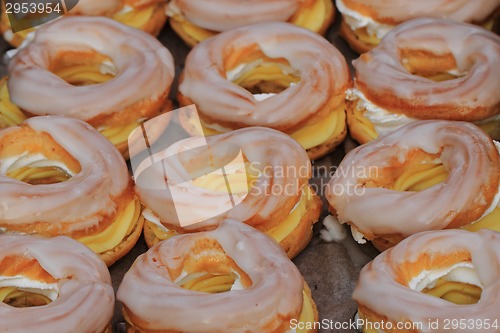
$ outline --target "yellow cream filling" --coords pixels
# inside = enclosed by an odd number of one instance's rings
[[[473,304],[478,303],[481,295],[482,290],[480,287],[470,284],[460,282],[448,281],[443,279],[439,279],[434,287],[425,289],[421,292],[440,298],[441,298],[450,302],[461,305]]]
[[[156,7],[156,3],[141,9],[132,8],[130,11],[119,12],[113,15],[112,18],[117,21],[124,24],[135,28],[140,29],[146,25],[154,14],[154,11]]]
[[[67,181],[71,176],[66,171],[58,167],[52,166],[40,167],[36,167],[24,166],[6,173],[7,176],[33,185],[42,184],[52,184]]]
[[[361,42],[375,46],[379,44],[381,40],[381,39],[374,35],[369,34],[367,29],[368,28],[364,27],[363,28],[359,28],[353,31],[356,36]]]
[[[121,243],[126,236],[133,232],[141,213],[141,206],[138,200],[134,198],[127,206],[116,218],[111,225],[110,225],[104,230],[98,234],[86,236],[76,239],[97,253],[102,253],[113,249]]]
[[[61,68],[53,71],[53,73],[72,85],[82,86],[87,85],[98,84],[106,82],[114,77],[112,74],[106,73],[102,73],[100,68],[97,64],[93,65],[85,64],[77,64],[70,66]]]
[[[3,128],[17,125],[23,122],[27,118],[16,105],[11,102],[7,85],[7,79],[5,76],[0,82],[0,129]]]
[[[2,287],[0,290],[0,301],[11,306],[21,308],[27,307],[42,306],[51,303],[51,299],[41,294],[20,290],[16,287]]]
[[[371,141],[377,138],[378,135],[372,122],[367,118],[364,115],[365,110],[360,110],[354,104],[349,107],[348,115],[347,119],[349,126],[351,129],[355,127],[359,128],[369,140],[366,141]],[[356,101],[351,102],[356,104]]]
[[[297,205],[285,219],[280,223],[276,226],[265,232],[279,243],[285,239],[288,235],[292,233],[299,224],[302,218],[307,212],[307,202],[312,200],[312,194],[309,186],[305,186],[300,199]]]
[[[140,122],[132,122],[131,124],[118,126],[108,126],[98,130],[104,136],[112,143],[116,146],[122,143],[127,142],[130,134],[136,128],[140,125]]]
[[[422,191],[446,180],[448,176],[448,172],[442,164],[424,163],[426,164],[412,165],[408,166],[400,177],[397,179],[392,188],[393,190],[402,191]],[[471,231],[476,231],[482,229],[490,229],[500,232],[500,208],[496,207],[491,213],[474,223],[463,226],[462,228]]]
[[[311,331],[305,327],[314,327],[313,326],[316,319],[315,318],[313,306],[313,302],[310,296],[304,291],[303,292],[303,305],[302,310],[299,316],[298,323],[302,323],[296,326],[300,327],[304,327],[305,328],[297,328],[297,333],[307,333]]]
[[[279,90],[277,91],[258,91],[261,92],[270,93],[282,91],[287,88],[292,84],[300,82],[300,77],[289,73],[288,74],[283,72],[283,68],[278,63],[270,62],[266,62],[250,70],[240,74],[237,78],[233,79],[232,82],[251,91],[253,87],[262,82],[268,83]]]
[[[198,277],[192,278],[182,279],[187,282],[181,282],[180,286],[185,289],[201,292],[214,293],[218,293],[230,291],[233,285],[237,278],[236,273],[224,274],[219,274],[207,273]]]
[[[288,22],[315,32],[319,32],[322,28],[325,22],[326,16],[330,16],[333,10],[332,2],[329,0],[314,0],[314,3],[310,6],[306,1],[302,6],[292,17]]]

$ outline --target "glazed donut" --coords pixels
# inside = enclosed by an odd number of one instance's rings
[[[67,8],[67,4],[60,8],[61,15],[70,16],[104,16],[131,27],[139,29],[154,36],[157,36],[167,20],[166,9],[167,2],[163,0],[108,0],[104,1],[98,0],[79,0],[74,8]],[[5,5],[2,3],[2,14],[0,20],[0,32],[8,43],[15,47],[19,47],[31,32],[35,31],[38,27],[34,27],[29,29],[13,32],[5,9]]]
[[[359,316],[364,322],[364,332],[395,332],[394,328],[398,327],[397,332],[406,333],[424,332],[429,333],[446,332],[498,332],[500,323],[500,281],[498,277],[500,273],[500,233],[489,230],[482,230],[476,233],[460,230],[443,230],[418,233],[408,238],[396,246],[381,254],[362,269],[353,297],[359,308]],[[373,330],[377,326],[385,329]]]
[[[143,214],[146,220],[144,234],[149,246],[178,233],[193,232],[213,228],[226,218],[242,221],[270,235],[281,245],[291,258],[298,254],[309,242],[312,236],[312,225],[318,220],[321,209],[321,201],[307,181],[311,178],[311,164],[305,152],[299,144],[282,133],[271,129],[254,127],[208,137],[191,137],[168,147],[155,148],[154,163],[145,166],[132,161],[137,194],[146,208]],[[216,171],[206,173],[206,168],[213,160],[218,163]],[[164,186],[166,178],[168,182],[168,191]],[[194,156],[189,156],[188,151],[193,151]],[[167,160],[157,157],[168,156]],[[186,173],[195,175],[186,177]],[[160,121],[155,119],[155,126]]]
[[[167,14],[170,18],[170,24],[174,31],[183,39],[185,43],[192,47],[198,43],[221,32],[230,30],[249,25],[267,22],[288,22],[323,35],[334,20],[335,9],[331,0],[254,0],[250,1],[230,0],[215,0],[209,1],[187,0],[171,0],[167,6]]]
[[[289,260],[281,248],[268,236],[240,222],[225,219],[216,230],[173,237],[156,245],[143,255],[139,256],[124,277],[117,293],[117,299],[124,304],[123,313],[128,325],[132,326],[131,332],[209,333],[214,332],[227,333],[231,332],[280,333],[291,332],[291,323],[317,322],[318,314],[309,290],[296,266]],[[311,329],[303,332],[310,333],[318,331]]]
[[[178,96],[179,102],[182,106],[196,104],[204,127],[205,134],[225,132],[243,127],[254,126],[270,127],[285,132],[297,140],[307,150],[311,158],[321,157],[334,148],[343,140],[346,134],[345,115],[345,91],[351,84],[348,66],[342,54],[325,39],[311,32],[287,23],[266,23],[228,31],[197,45],[189,54],[180,80]]]
[[[87,247],[67,237],[62,236],[48,239],[24,235],[0,235],[0,317],[2,324],[1,331],[10,333],[37,332],[111,333],[111,322],[115,299],[110,276],[105,264]]]
[[[168,50],[154,38],[140,31],[121,24],[107,18],[75,16],[57,20],[38,29],[33,40],[17,51],[8,64],[8,88],[12,102],[29,115],[63,115],[73,117],[87,121],[114,143],[123,154],[127,156],[127,138],[131,131],[143,121],[171,109],[171,102],[167,99],[174,74],[173,58]]]
[[[127,253],[133,246],[139,237],[143,226],[140,204],[134,193],[133,186],[124,160],[115,147],[89,125],[81,120],[57,116],[41,116],[28,119],[19,126],[10,127],[0,131],[0,215],[0,231],[8,233],[36,234],[49,237],[60,235],[70,236],[90,247],[109,265]]]
[[[331,210],[338,218],[340,222],[350,224],[356,239],[364,243],[363,237],[369,240],[381,251],[410,235],[421,231],[451,228],[463,228],[474,230],[485,228],[500,231],[500,159],[499,154],[500,144],[491,140],[484,132],[474,125],[466,122],[438,121],[417,121],[405,126],[394,132],[357,148],[347,154],[327,186],[326,195]]]
[[[377,47],[354,61],[355,75],[355,87],[348,91],[348,122],[350,133],[357,141],[364,143],[394,130],[417,119],[442,119],[474,122],[496,139],[500,139],[500,83],[498,79],[500,64],[500,37],[488,31],[472,25],[437,19],[424,18],[412,20],[391,31]]]
[[[500,5],[500,0],[478,0],[474,1],[462,0],[453,1],[441,0],[427,0],[410,3],[404,0],[336,0],[336,5],[342,16],[342,22],[340,28],[340,34],[354,50],[360,53],[368,51],[379,44],[383,37],[392,29],[404,22],[415,18],[430,17],[442,18],[458,22],[466,22],[476,24],[490,30],[494,27],[495,16]]]

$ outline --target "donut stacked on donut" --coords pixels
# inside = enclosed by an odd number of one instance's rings
[[[209,1],[187,0],[171,0],[167,7],[167,13],[170,18],[170,24],[174,31],[191,47],[202,41],[219,33],[249,25],[267,22],[288,22],[302,27],[323,35],[333,21],[335,12],[332,0],[254,0],[250,1],[230,0],[215,0]]]
[[[451,228],[462,228],[472,230],[484,228],[500,231],[500,144],[491,140],[484,132],[474,125],[466,122],[436,121],[419,121],[405,126],[394,132],[357,148],[347,154],[328,185],[326,197],[330,205],[330,209],[338,218],[340,222],[349,224],[357,241],[364,242],[363,238],[370,240],[380,251],[394,245],[407,236],[421,231]]]
[[[104,16],[131,27],[139,29],[154,36],[158,35],[167,20],[166,11],[166,1],[160,0],[79,0],[74,8],[58,7],[61,15],[69,16],[73,15],[80,16]],[[37,27],[16,32],[13,32],[4,5],[2,3],[2,13],[0,21],[0,32],[6,41],[13,46],[19,47],[29,34],[37,29]]]
[[[346,136],[344,93],[351,83],[348,66],[342,54],[324,38],[306,30],[287,23],[266,23],[228,31],[197,45],[188,56],[179,84],[178,100],[182,106],[196,104],[202,121],[204,134],[219,133],[250,126],[261,126],[274,128],[288,134],[298,141],[307,150],[311,158],[319,158],[335,148]],[[189,128],[189,119],[184,121]]]
[[[268,236],[238,221],[224,220],[216,230],[172,237],[154,246],[146,254],[140,255],[125,275],[117,293],[117,299],[124,304],[123,313],[127,323],[133,328],[128,332],[186,332],[227,333],[231,332],[280,333],[291,332],[291,323],[312,323],[318,320],[318,315],[309,290],[298,270],[278,245]],[[316,329],[307,329],[305,333],[314,333]]]
[[[5,233],[35,234],[50,237],[60,235],[70,236],[91,248],[109,265],[113,263],[128,252],[139,238],[143,224],[140,202],[136,199],[125,161],[116,148],[93,128],[81,120],[55,116],[32,117],[19,126],[10,127],[0,131],[0,230]]]
[[[3,332],[19,333],[24,332],[40,332],[111,333],[110,321],[112,317],[115,299],[110,276],[105,264],[87,247],[67,237],[62,236],[49,239],[23,235],[2,235],[0,237],[0,319]]]
[[[340,33],[352,48],[360,53],[368,51],[379,44],[382,38],[392,29],[404,22],[412,19],[424,17],[434,17],[447,19],[452,21],[474,23],[490,30],[493,28],[495,16],[500,5],[499,0],[478,0],[474,1],[462,0],[451,1],[445,0],[427,0],[415,2],[410,2],[403,0],[336,0],[336,5],[342,15],[342,21],[340,29]]]
[[[446,331],[455,332],[498,332],[500,299],[500,233],[489,230],[482,230],[475,233],[462,230],[444,230],[418,233],[412,236],[377,257],[362,269],[353,297],[358,305],[360,318],[365,321],[363,332],[395,332],[388,329],[398,327],[397,332],[429,332],[434,333]],[[375,330],[377,326],[386,329]]]
[[[34,38],[25,46],[17,50],[8,65],[8,90],[12,102],[28,115],[63,115],[85,120],[95,127],[105,136],[118,147],[122,154],[127,155],[127,138],[131,131],[145,120],[171,109],[171,102],[167,99],[174,76],[173,60],[169,51],[153,37],[143,32],[116,22],[107,18],[74,16],[60,19],[45,25],[36,31]]]
[[[156,154],[169,157],[149,165],[142,174],[134,170],[137,194],[147,208],[144,213],[146,221],[144,230],[146,241],[150,246],[177,233],[192,232],[214,228],[226,217],[242,221],[270,235],[283,247],[290,257],[297,255],[309,242],[312,236],[312,225],[318,220],[321,208],[321,201],[307,181],[311,178],[311,163],[306,153],[299,144],[282,133],[271,129],[254,127],[208,137],[192,137],[179,142]],[[206,167],[216,162],[217,171],[205,173]],[[165,178],[169,185],[168,189],[160,185],[165,183]],[[190,150],[195,152],[194,157],[187,154]],[[185,174],[196,174],[192,177],[186,177]]]
[[[418,119],[442,119],[474,122],[496,139],[500,139],[500,82],[500,37],[488,31],[472,25],[437,19],[414,19],[391,31],[377,47],[354,61],[355,75],[355,87],[348,91],[347,118],[351,136],[362,144]]]

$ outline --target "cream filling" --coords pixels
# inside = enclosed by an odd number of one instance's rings
[[[113,15],[125,14],[133,11],[134,11],[134,7],[133,7],[129,5],[125,4],[118,12]]]
[[[187,272],[183,270],[177,279],[173,282],[179,286],[181,286],[192,280],[196,279],[205,275],[207,273],[203,272],[200,272],[188,274]],[[230,271],[235,274],[236,278],[232,286],[231,287],[230,291],[244,290],[245,289],[241,282],[241,278],[239,274],[233,270]]]
[[[339,11],[341,12],[346,23],[353,31],[365,27],[370,36],[375,36],[379,39],[381,39],[395,26],[381,23],[376,21],[369,17],[361,15],[361,14],[349,8],[344,4],[342,0],[336,0],[336,5]]]
[[[59,293],[58,283],[45,283],[34,280],[29,279],[23,276],[17,275],[19,276],[0,276],[0,288],[5,287],[14,287],[22,291],[24,291],[43,295],[43,296],[47,297],[53,301],[58,297]]]
[[[170,230],[161,223],[159,216],[150,209],[148,208],[146,208],[142,210],[142,216],[143,216],[145,220],[154,224],[159,227],[161,231],[165,232],[169,232]]]
[[[437,280],[442,279],[449,281],[471,284],[482,288],[482,284],[474,267],[470,262],[462,262],[451,266],[443,268],[430,270],[425,270],[411,280],[408,284],[409,287],[414,290],[420,292],[426,288],[434,288]]]
[[[265,63],[264,59],[258,59],[248,63],[240,64],[234,68],[226,72],[226,79],[229,81],[234,81],[238,79],[241,75],[247,72],[251,71],[255,68]],[[291,75],[299,77],[301,72],[289,66],[279,63],[274,64],[279,66],[281,70],[284,75]]]
[[[405,125],[417,120],[417,119],[405,116],[407,115],[391,113],[385,109],[381,108],[369,101],[361,91],[355,88],[346,90],[346,99],[350,101],[356,101],[356,109],[363,112],[363,116],[367,118],[373,125],[375,130],[379,136],[382,136],[390,133]]]
[[[382,136],[390,133],[405,125],[418,120],[418,119],[409,117],[403,114],[398,114],[392,113],[374,104],[370,101],[367,98],[361,91],[355,88],[346,90],[346,100],[357,102],[356,109],[363,112],[363,116],[369,120],[373,125],[375,130],[379,136]],[[491,121],[500,120],[500,114],[482,120],[474,123],[479,124],[486,123]],[[455,75],[455,70],[448,71],[448,73]]]
[[[167,5],[165,11],[166,15],[170,17],[173,17],[177,15],[182,16],[182,12],[179,7],[174,4],[174,1],[170,1]]]
[[[57,167],[65,171],[69,175],[73,176],[76,174],[70,170],[64,163],[50,160],[41,153],[31,154],[24,152],[23,154],[15,156],[5,158],[0,160],[0,173],[5,175],[9,172],[26,166],[33,167]]]

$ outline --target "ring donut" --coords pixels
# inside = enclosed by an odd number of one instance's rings
[[[8,88],[12,102],[28,115],[63,115],[85,120],[98,129],[116,145],[123,154],[127,155],[127,138],[131,131],[143,121],[172,108],[168,96],[174,75],[173,59],[169,51],[153,37],[141,31],[126,26],[107,18],[74,16],[56,20],[38,29],[32,41],[17,51],[8,63]]]
[[[309,291],[299,271],[282,250],[273,240],[264,234],[238,221],[224,220],[216,230],[172,237],[156,245],[138,258],[124,277],[117,293],[117,299],[124,304],[123,313],[128,325],[141,332],[170,332],[174,333],[187,332],[214,332],[227,333],[231,332],[280,333],[290,332],[292,322],[303,323],[317,321],[317,312]],[[306,329],[307,333],[317,332],[317,329]]]
[[[50,239],[24,235],[9,235],[1,234],[0,239],[0,317],[3,332],[19,333],[24,332],[40,332],[111,333],[111,322],[115,299],[110,276],[105,264],[90,250],[85,246],[67,237],[61,236]]]
[[[332,150],[346,137],[345,112],[345,92],[351,84],[348,66],[342,54],[324,38],[304,29],[285,23],[266,23],[228,31],[197,45],[189,54],[179,83],[178,100],[182,106],[197,104],[205,134],[219,133],[250,126],[260,126],[269,127],[285,132],[297,140],[308,152],[311,158],[318,158]]]
[[[497,332],[500,324],[500,281],[498,277],[500,273],[500,233],[489,230],[481,230],[475,233],[462,230],[440,230],[420,233],[412,236],[378,256],[362,269],[353,297],[358,305],[360,318],[364,320],[364,333],[374,332],[373,327],[385,327],[377,332],[395,332],[386,328],[391,326],[401,333],[418,332],[436,333],[445,331],[454,332]],[[405,323],[404,328],[400,327],[401,323]]]
[[[312,226],[319,218],[321,207],[321,201],[307,181],[311,178],[311,164],[305,152],[299,144],[282,133],[271,129],[254,127],[235,131],[205,138],[201,137],[191,137],[166,148],[160,148],[157,155],[170,156],[165,160],[157,160],[141,174],[135,170],[136,193],[147,208],[144,212],[145,222],[145,237],[149,246],[178,233],[192,232],[215,227],[225,218],[235,219],[246,223],[270,235],[283,247],[290,257],[297,255],[309,242],[312,236]],[[211,161],[220,162],[215,171],[204,171]],[[190,150],[194,152],[194,156],[182,155]],[[157,184],[165,184],[165,178],[169,184],[168,189]],[[132,169],[139,169],[132,158]],[[186,179],[185,173],[196,174]]]
[[[397,26],[409,20],[424,17],[433,17],[446,19],[451,21],[473,23],[489,30],[493,30],[497,11],[500,6],[498,0],[478,0],[474,1],[462,0],[451,1],[443,0],[427,0],[409,3],[403,0],[336,0],[336,5],[342,16],[342,22],[340,28],[340,34],[355,51],[363,53],[377,46],[386,34]]]
[[[170,18],[170,24],[173,30],[183,39],[185,43],[192,47],[198,43],[221,32],[230,30],[249,25],[275,21],[282,22],[288,22],[320,34],[324,34],[334,20],[335,9],[331,0],[258,0],[246,1],[224,0],[207,1],[189,0],[171,0],[167,7],[167,13]]]
[[[500,82],[498,78],[498,68],[500,68],[500,37],[484,29],[471,25],[439,19],[423,18],[409,21],[392,30],[376,48],[365,54],[353,62],[355,70],[355,87],[348,92],[348,123],[351,135],[360,142],[364,143],[394,130],[417,119],[442,119],[474,122],[496,139],[500,139]]]
[[[140,202],[136,199],[125,161],[113,145],[88,124],[78,119],[55,116],[32,117],[20,125],[3,129],[0,133],[0,230],[6,233],[36,234],[48,237],[64,235],[77,239],[95,251],[109,266],[127,253],[134,245],[140,235],[143,224]]]
[[[62,7],[54,7],[54,12],[57,10],[61,15],[68,16],[104,16],[131,27],[139,29],[154,36],[157,36],[167,20],[166,9],[166,1],[160,0],[108,0],[104,1],[96,0],[79,0],[73,8],[66,8],[69,3]],[[2,14],[0,18],[0,32],[8,43],[15,47],[19,47],[32,31],[36,31],[36,26],[29,29],[13,32],[11,26],[4,3],[2,5]],[[39,18],[33,18],[34,22]]]
[[[407,236],[421,231],[452,228],[462,228],[473,230],[484,228],[500,231],[500,144],[493,141],[475,125],[465,122],[437,121],[417,121],[405,126],[394,132],[357,148],[346,155],[327,187],[326,196],[332,212],[337,216],[340,222],[350,224],[356,239],[363,242],[362,237],[370,240],[378,249],[383,250],[394,245]]]

